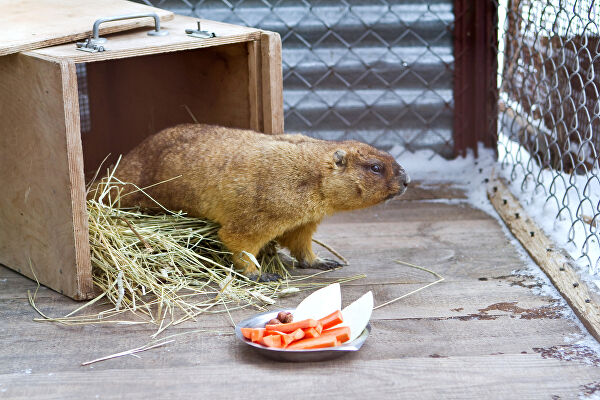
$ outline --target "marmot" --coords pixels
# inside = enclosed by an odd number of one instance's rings
[[[312,236],[323,217],[338,211],[358,209],[374,205],[404,192],[410,180],[406,172],[389,154],[357,141],[324,141],[297,134],[268,135],[247,130],[200,124],[185,124],[165,129],[147,138],[122,159],[116,171],[116,176],[123,181],[144,187],[181,175],[176,179],[149,188],[146,192],[167,209],[185,211],[188,215],[210,219],[221,225],[218,235],[223,243],[233,254],[234,267],[248,276],[256,277],[257,269],[242,251],[256,255],[270,241],[275,240],[280,246],[288,248],[300,267],[309,268],[328,269],[340,267],[339,262],[317,258],[312,250]],[[122,198],[122,206],[156,207],[156,204],[139,192]],[[262,276],[261,281],[274,278]]]

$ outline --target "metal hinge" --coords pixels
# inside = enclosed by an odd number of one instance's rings
[[[199,29],[193,30],[195,29],[186,29],[185,32],[187,35],[192,37],[205,39],[209,38],[213,38],[217,35],[213,32],[208,31],[204,30],[201,29],[201,23],[199,20],[197,23]]]

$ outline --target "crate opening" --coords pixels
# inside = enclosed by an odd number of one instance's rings
[[[200,122],[242,128],[250,128],[249,68],[246,42],[228,45],[153,55],[81,64],[77,67],[81,130],[85,178],[91,179],[103,159],[110,154],[105,167],[114,163],[119,155],[124,155],[147,137],[163,129],[177,124],[194,122],[192,115]]]

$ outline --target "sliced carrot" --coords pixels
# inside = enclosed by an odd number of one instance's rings
[[[349,340],[350,336],[350,328],[346,326],[343,327],[333,328],[327,330],[323,330],[321,334],[321,336],[335,336],[337,340],[341,342],[345,342]]]
[[[251,341],[256,343],[260,342],[262,338],[263,338],[265,333],[265,329],[263,328],[254,328],[252,332],[251,333]]]
[[[317,326],[316,324],[315,329],[319,335],[320,335],[323,329],[323,325],[319,322],[317,322]]]
[[[291,334],[285,334],[280,336],[281,338],[281,345],[282,347],[286,347],[295,340]]]
[[[253,328],[241,328],[241,332],[242,334],[245,338],[250,340],[251,339],[251,335]]]
[[[289,345],[287,348],[291,350],[312,349],[331,347],[336,346],[336,343],[339,343],[335,336],[318,336],[320,337],[299,340]]]
[[[334,326],[339,324],[343,322],[343,318],[342,314],[340,310],[335,311],[329,315],[318,320],[323,326],[323,330]]]
[[[241,332],[245,338],[257,342],[264,336],[265,329],[263,328],[241,328]]]
[[[304,331],[300,328],[295,331],[290,333],[286,333],[279,331],[272,331],[266,332],[270,335],[279,335],[281,338],[281,343],[282,347],[285,347],[291,343],[304,337]]]
[[[304,338],[305,334],[303,330],[299,328],[293,332],[285,335],[286,336],[282,336],[283,343],[284,341],[283,347],[287,347],[289,344],[293,342],[301,339]]]
[[[295,340],[299,340],[304,338],[305,336],[305,332],[301,329],[299,328],[290,334],[293,338]]]
[[[268,331],[269,335],[279,335],[281,338],[281,342],[282,348],[286,346],[294,340],[293,335],[278,331]]]
[[[262,337],[261,344],[262,344],[268,347],[275,347],[279,348],[282,347],[282,336],[278,334],[273,334],[275,335],[270,335]]]
[[[320,336],[320,335],[315,328],[306,328],[308,329],[304,329],[303,331],[305,335],[303,336],[306,338],[315,338]]]
[[[266,331],[277,331],[285,333],[290,333],[298,329],[304,329],[313,327],[317,326],[317,321],[313,319],[307,319],[305,320],[282,324],[270,324],[265,326]]]

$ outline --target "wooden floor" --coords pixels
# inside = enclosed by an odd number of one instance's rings
[[[366,210],[334,216],[320,227],[317,237],[327,242],[347,257],[351,265],[332,274],[337,277],[366,272],[367,278],[341,288],[345,304],[371,289],[378,305],[433,280],[428,274],[394,263],[394,258],[429,267],[446,277],[446,281],[372,313],[372,333],[361,351],[334,361],[317,363],[280,363],[258,358],[231,335],[200,333],[179,336],[174,343],[139,354],[142,358],[124,357],[82,367],[81,362],[144,345],[155,328],[140,326],[92,326],[68,327],[31,321],[36,315],[27,301],[27,290],[35,289],[35,283],[0,266],[0,399],[54,398],[58,399],[117,398],[226,398],[263,399],[273,396],[289,399],[324,398],[386,398],[566,399],[600,392],[600,357],[589,348],[569,344],[585,336],[558,301],[534,293],[541,284],[534,277],[512,274],[525,265],[495,219],[456,200],[450,204],[422,199],[462,198],[461,191],[442,186],[425,189],[413,188],[405,199]],[[49,315],[63,316],[78,304],[42,287],[38,295],[38,306]],[[173,330],[169,334],[205,328],[233,332],[226,315],[215,315]],[[298,303],[306,293],[284,300],[278,307],[289,307]],[[233,313],[236,322],[254,313],[252,309]]]

